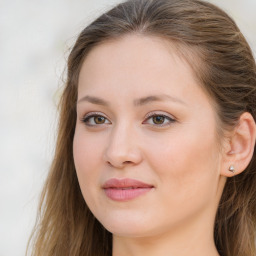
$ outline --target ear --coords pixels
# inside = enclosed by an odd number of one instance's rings
[[[224,159],[223,164],[221,170],[221,175],[227,177],[231,177],[235,175],[239,174],[244,171],[249,164],[252,158],[254,150],[256,137],[256,125],[254,120],[251,114],[245,111],[240,117],[238,124],[230,134],[229,139],[225,146],[224,155]],[[234,171],[229,170],[232,165],[234,167]]]

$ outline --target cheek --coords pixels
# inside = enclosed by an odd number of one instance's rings
[[[85,131],[84,127],[77,125],[75,133],[73,143],[73,151],[74,161],[77,168],[79,172],[82,171],[85,173],[89,172],[90,174],[94,169],[93,167],[97,165],[100,161],[101,155],[102,157],[102,153],[104,142],[104,137],[97,134],[89,134],[89,133]]]
[[[151,169],[156,170],[156,174],[158,175],[159,184],[165,184],[164,188],[165,194],[170,195],[170,193],[174,193],[176,195],[173,199],[181,202],[186,199],[191,200],[191,198],[204,194],[208,196],[213,196],[217,188],[218,178],[218,168],[219,154],[216,142],[215,134],[214,130],[210,130],[208,125],[208,133],[206,133],[205,129],[198,130],[198,127],[190,127],[190,129],[185,131],[176,131],[172,133],[159,143],[151,142],[151,151],[148,151],[148,157]],[[204,139],[202,134],[208,134]]]
[[[96,189],[95,183],[96,185],[98,182],[98,177],[99,173],[96,171],[100,169],[99,168],[101,154],[101,150],[100,144],[98,144],[92,136],[85,136],[83,132],[76,131],[74,138],[73,145],[73,154],[75,166],[79,182],[83,195],[87,197],[92,192]],[[87,190],[91,192],[87,194]],[[98,146],[92,146],[96,144]]]
[[[73,147],[73,152],[74,160],[77,172],[78,172],[78,176],[81,172],[86,173],[87,173],[91,167],[92,163],[94,162],[92,158],[94,158],[96,155],[93,147],[89,148],[88,145],[88,141],[87,141],[80,136],[76,134],[74,138]]]

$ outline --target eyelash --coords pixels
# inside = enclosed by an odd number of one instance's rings
[[[163,114],[154,113],[150,113],[146,116],[146,120],[148,120],[155,117],[163,117],[166,121],[166,119],[168,120],[168,124],[165,123],[161,124],[150,124],[159,127],[167,126],[177,121],[175,119]],[[104,125],[106,123],[100,124],[89,124],[90,119],[92,118],[99,117],[103,117],[105,122],[106,119],[107,121],[107,118],[99,113],[96,112],[85,115],[81,120],[81,122],[82,122],[87,126],[93,127],[96,126]]]

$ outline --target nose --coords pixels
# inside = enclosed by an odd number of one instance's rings
[[[111,134],[109,138],[109,142],[106,147],[104,154],[104,161],[108,164],[116,168],[121,169],[128,165],[135,165],[139,164],[142,160],[142,154],[141,150],[138,145],[138,139],[135,132],[131,129],[130,129],[128,125],[120,125],[112,129]]]

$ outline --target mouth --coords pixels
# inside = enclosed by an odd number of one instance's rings
[[[154,187],[153,185],[142,182],[138,180],[132,179],[111,179],[104,183],[104,184],[102,188],[104,189],[106,196],[112,200],[117,201],[126,201],[134,199],[152,190]]]

